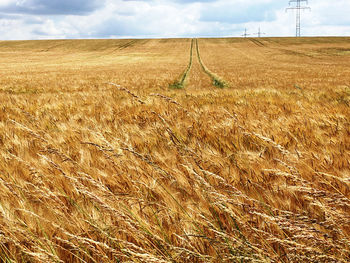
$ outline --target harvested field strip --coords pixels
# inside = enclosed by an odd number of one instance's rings
[[[193,45],[194,41],[193,38],[191,42],[190,53],[190,60],[188,65],[186,69],[182,75],[179,81],[172,84],[168,87],[175,89],[180,89],[184,88],[184,85],[189,72],[192,66],[192,61]]]
[[[227,83],[219,77],[217,76],[206,67],[202,61],[200,55],[198,44],[198,40],[196,38],[196,46],[197,56],[200,64],[203,70],[206,74],[210,76],[213,82],[213,85],[220,88],[224,88],[227,87]]]

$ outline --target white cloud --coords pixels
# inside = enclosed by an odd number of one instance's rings
[[[20,8],[13,8],[17,0],[0,0],[0,34],[2,39],[31,39],[54,38],[98,38],[121,37],[188,37],[211,36],[240,36],[246,27],[250,33],[257,32],[259,27],[268,36],[293,36],[295,32],[295,13],[291,12],[286,13],[285,9],[288,5],[288,1],[274,0],[257,0],[253,1],[233,0],[163,0],[139,1],[107,0],[102,1],[90,0],[83,1],[79,0],[22,0]],[[308,1],[312,8],[312,12],[303,12],[302,17],[302,34],[311,36],[318,35],[350,35],[350,1],[344,0],[333,2],[326,0],[312,1]],[[55,7],[60,3],[59,8]],[[84,2],[84,6],[80,5]]]
[[[0,0],[0,6],[4,6],[14,2],[16,1],[10,0]]]

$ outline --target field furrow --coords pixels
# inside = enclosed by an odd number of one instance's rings
[[[200,55],[198,43],[198,39],[196,39],[196,51],[198,60],[203,70],[212,80],[212,84],[216,87],[220,88],[224,88],[228,84],[214,73],[209,70],[204,64],[202,60]]]
[[[185,86],[185,82],[188,76],[190,69],[191,71],[193,56],[193,49],[194,39],[192,39],[191,42],[190,50],[189,63],[182,75],[181,75],[179,80],[171,84],[170,84],[169,88],[176,89],[183,89]]]
[[[201,92],[208,91],[212,90],[213,86],[212,85],[211,79],[203,70],[198,58],[196,48],[196,42],[194,39],[193,51],[194,53],[193,58],[192,67],[189,73],[186,88],[186,92]]]

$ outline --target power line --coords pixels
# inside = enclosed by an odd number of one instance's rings
[[[308,4],[308,0],[290,0],[289,3],[290,6],[292,2],[293,3],[296,3],[296,6],[292,7],[286,9],[286,13],[289,10],[296,10],[296,37],[300,37],[301,35],[301,10],[311,10],[311,8],[306,6],[301,6],[302,2],[306,2],[307,6]]]

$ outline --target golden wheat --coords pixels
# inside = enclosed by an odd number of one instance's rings
[[[349,39],[345,38],[263,39],[198,39],[199,55],[194,55],[182,89],[169,89],[169,85],[176,82],[189,65],[190,39],[147,40],[96,40],[20,41],[0,42],[0,102],[0,261],[7,262],[348,262],[350,258],[350,104]],[[219,90],[200,65],[199,56],[207,70],[229,85]]]

